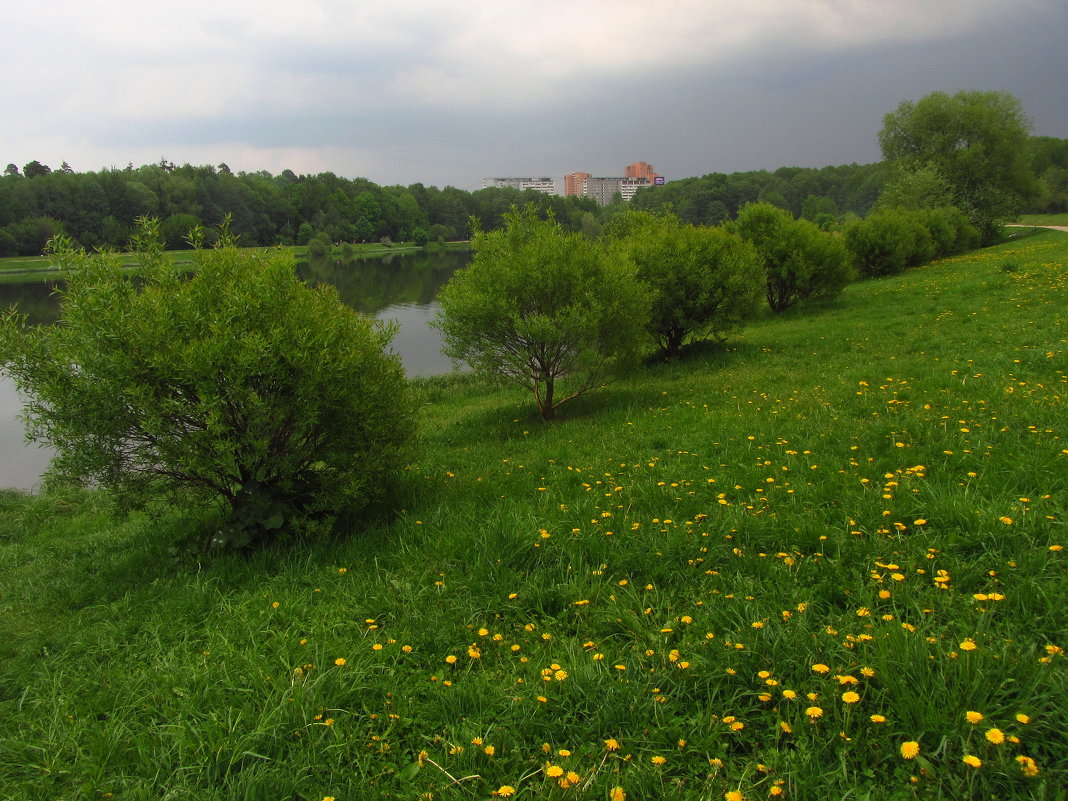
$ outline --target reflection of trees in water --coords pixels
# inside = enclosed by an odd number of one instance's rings
[[[59,317],[59,299],[55,292],[57,287],[62,288],[64,282],[52,280],[32,280],[21,283],[0,283],[0,312],[15,307],[19,313],[26,314],[31,324],[54,323]]]
[[[441,288],[455,271],[469,263],[472,254],[468,251],[420,251],[346,260],[323,259],[299,263],[296,268],[301,278],[311,284],[329,283],[336,286],[343,302],[359,311],[373,315],[390,306],[404,304],[428,306],[434,302]],[[59,317],[59,299],[55,292],[56,287],[62,288],[64,282],[55,280],[31,280],[20,283],[0,283],[0,312],[15,306],[20,313],[27,314],[31,324],[54,323]]]
[[[330,283],[337,287],[342,301],[358,311],[373,315],[390,306],[405,304],[428,306],[434,302],[441,288],[457,269],[466,265],[470,261],[471,253],[467,251],[420,251],[409,253],[392,253],[377,257],[368,257],[349,260],[322,259],[299,263],[297,268],[299,276],[310,284]]]

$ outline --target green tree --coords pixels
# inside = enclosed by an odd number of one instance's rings
[[[1003,92],[966,91],[951,95],[936,91],[916,102],[905,101],[893,112],[885,116],[879,139],[884,158],[898,168],[907,172],[929,169],[947,186],[953,205],[961,209],[980,232],[984,243],[989,244],[1000,238],[1000,224],[1015,217],[1022,202],[1037,192],[1037,182],[1030,165],[1029,122],[1017,97]],[[923,180],[920,185],[929,186],[930,180]],[[944,205],[944,198],[938,198],[938,205]]]
[[[612,220],[609,233],[618,237],[618,248],[636,264],[639,279],[652,289],[652,310],[647,328],[663,355],[669,358],[677,355],[684,342],[724,336],[730,331],[738,328],[751,316],[759,302],[765,276],[761,261],[752,245],[724,229],[683,225],[675,217],[656,217],[646,212],[623,212]]]
[[[433,324],[442,332],[445,354],[457,361],[466,363],[479,372],[506,377],[531,391],[543,419],[552,419],[561,404],[596,387],[608,377],[611,369],[635,353],[648,312],[648,302],[629,262],[611,259],[602,246],[578,234],[565,232],[555,220],[540,220],[532,203],[520,211],[514,207],[504,215],[504,229],[491,232],[477,232],[473,241],[475,254],[470,266],[456,273],[440,294],[441,311]]]
[[[765,294],[771,309],[777,313],[802,300],[817,297],[831,297],[838,294],[852,278],[849,254],[838,237],[821,231],[815,224],[806,220],[795,220],[789,212],[767,203],[754,203],[743,206],[731,228],[755,247],[763,263],[766,275]]]
[[[24,411],[30,437],[56,448],[55,473],[111,488],[115,497],[136,505],[169,490],[188,502],[216,503],[226,513],[215,544],[237,547],[318,526],[340,514],[356,512],[381,494],[402,461],[413,427],[413,409],[399,359],[384,352],[394,330],[345,308],[331,288],[308,288],[296,276],[291,256],[281,251],[262,258],[238,248],[225,230],[218,249],[194,252],[195,274],[185,277],[163,254],[156,222],[144,222],[134,244],[142,269],[134,283],[113,254],[88,255],[62,236],[52,243],[52,257],[67,273],[59,326],[32,326],[12,312],[0,320],[0,364],[28,400]]]

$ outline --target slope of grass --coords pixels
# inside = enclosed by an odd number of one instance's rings
[[[1068,778],[1068,739],[1064,729],[1068,456],[1068,236],[1048,232],[882,280],[855,284],[835,303],[757,322],[724,349],[698,348],[676,363],[649,367],[563,409],[564,420],[542,425],[516,391],[458,377],[422,382],[424,455],[396,489],[397,512],[338,539],[201,563],[167,556],[169,543],[203,522],[195,513],[164,509],[120,522],[92,495],[0,496],[0,787],[9,798],[233,799],[738,798],[1062,798]]]

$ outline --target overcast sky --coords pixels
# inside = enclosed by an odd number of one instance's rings
[[[632,161],[647,161],[670,179],[719,172],[879,161],[877,135],[885,114],[932,91],[995,90],[1015,93],[1034,123],[1034,134],[1068,138],[1068,4],[1063,0],[427,0],[193,0],[166,4],[151,0],[38,0],[7,5],[0,59],[0,164],[40,161],[55,168],[66,160],[77,172],[157,162],[230,165],[233,170],[310,173],[327,171],[386,184],[452,185],[473,190],[485,176],[561,176],[574,170],[616,176]]]

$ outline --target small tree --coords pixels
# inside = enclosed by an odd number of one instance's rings
[[[163,254],[155,222],[144,222],[134,242],[141,269],[136,283],[123,273],[119,260],[110,254],[89,256],[62,237],[52,242],[52,257],[67,273],[58,325],[31,327],[13,313],[0,320],[0,363],[29,400],[24,411],[30,439],[51,444],[58,452],[52,469],[63,475],[100,484],[134,506],[166,491],[179,492],[189,500],[221,504],[228,511],[216,544],[240,546],[358,510],[382,493],[390,475],[399,468],[413,428],[413,411],[399,359],[384,352],[394,331],[345,307],[331,287],[307,288],[296,276],[292,258],[282,251],[262,258],[237,248],[225,230],[217,250],[196,249],[192,276],[182,276]]]
[[[637,266],[639,279],[652,289],[652,310],[647,328],[664,356],[675,357],[685,341],[721,337],[740,326],[755,311],[764,282],[764,270],[755,249],[739,237],[723,229],[683,225],[674,217],[659,218],[645,212],[624,212],[613,218],[609,233],[620,237],[618,246]]]
[[[766,296],[771,309],[777,313],[801,300],[817,297],[832,297],[838,294],[852,278],[849,255],[839,238],[823,232],[814,224],[806,220],[795,220],[789,212],[767,203],[752,203],[742,208],[731,228],[740,236],[754,245],[764,264],[766,272]]]
[[[634,353],[648,314],[648,302],[629,262],[611,260],[600,246],[578,234],[567,233],[553,220],[540,220],[533,204],[520,211],[514,207],[505,215],[503,228],[489,233],[476,231],[473,241],[475,255],[470,265],[456,273],[440,294],[441,311],[433,324],[442,332],[445,353],[454,360],[467,363],[477,371],[503,376],[530,390],[544,419],[552,419],[559,405],[594,388],[607,378],[610,369]]]

